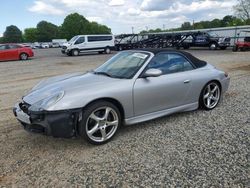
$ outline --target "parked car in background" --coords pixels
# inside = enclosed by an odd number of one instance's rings
[[[22,97],[22,102],[18,102],[13,109],[14,115],[22,124],[28,130],[32,130],[57,137],[64,137],[81,136],[91,143],[96,144],[102,144],[110,140],[115,134],[122,124],[133,124],[149,120],[178,112],[192,111],[200,107],[206,110],[212,110],[218,105],[222,96],[227,90],[229,86],[230,78],[227,73],[218,69],[204,61],[198,59],[189,53],[185,52],[162,49],[143,49],[137,50],[124,51],[117,54],[105,63],[93,71],[85,73],[76,73],[53,77],[38,83],[26,96]]]
[[[40,46],[42,48],[49,48],[49,44],[47,43],[41,43]]]
[[[0,61],[15,60],[26,60],[30,57],[32,57],[35,55],[30,47],[26,47],[19,44],[0,44]]]
[[[60,51],[64,54],[65,53],[70,56],[78,56],[80,53],[85,52],[97,52],[102,53],[104,52],[108,54],[111,53],[111,49],[113,49],[115,48],[114,37],[113,35],[76,35],[78,36],[74,36],[69,42],[63,44],[62,50]]]
[[[58,43],[60,48],[61,47],[62,47],[65,42],[66,44],[67,40],[68,39],[52,39],[52,43]]]
[[[243,31],[239,33],[238,32],[238,37],[236,42],[234,46],[233,47],[232,51],[234,51],[234,52],[239,50],[242,51],[250,50],[250,31]],[[243,40],[240,40],[241,36],[241,33],[245,33],[244,34]],[[248,33],[248,37],[247,35]]]
[[[58,42],[53,42],[52,44],[52,48],[59,48],[60,46]]]
[[[191,47],[209,47],[210,50],[215,50],[219,48],[219,49],[224,50],[228,47],[230,47],[230,43],[231,39],[230,37],[223,37],[219,36],[215,33],[211,32],[195,32],[197,33],[193,33],[186,39],[184,41],[179,47],[177,44],[177,48],[184,47],[182,48],[187,49]]]

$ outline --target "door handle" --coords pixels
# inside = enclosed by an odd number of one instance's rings
[[[184,82],[185,84],[190,82],[190,80],[185,80]]]

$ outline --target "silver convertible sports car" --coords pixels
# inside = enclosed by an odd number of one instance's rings
[[[141,49],[139,50],[131,50],[118,53],[105,63],[94,70],[86,73],[77,73],[58,76],[43,80],[34,87],[27,95],[23,97],[21,102],[17,103],[13,109],[14,114],[16,117],[27,130],[39,132],[57,137],[63,137],[82,136],[88,141],[93,144],[102,144],[110,140],[115,134],[121,125],[127,125],[142,122],[177,112],[181,112],[194,110],[200,107],[206,110],[212,110],[217,106],[224,92],[228,89],[230,79],[228,74],[203,61],[198,59],[187,52],[162,49]]]

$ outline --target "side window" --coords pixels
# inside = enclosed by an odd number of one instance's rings
[[[0,50],[5,50],[6,49],[6,45],[0,45]]]
[[[160,53],[155,56],[148,65],[147,69],[152,68],[160,69],[163,73],[164,74],[168,74],[180,72],[191,70],[194,68],[186,58],[179,54],[171,53]]]
[[[11,49],[16,49],[21,47],[17,45],[16,45],[9,45],[10,50]]]
[[[76,44],[80,44],[84,42],[85,42],[85,37],[79,37],[75,43]]]

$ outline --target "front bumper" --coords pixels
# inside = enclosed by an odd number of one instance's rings
[[[79,114],[81,113],[81,109],[77,109],[58,111],[45,111],[37,112],[29,111],[27,106],[25,107],[26,104],[24,102],[20,103],[17,103],[13,109],[13,112],[18,121],[20,121],[24,128],[29,131],[33,132],[37,132],[56,137],[60,137],[67,138],[75,136],[77,136],[77,126],[79,118]]]
[[[230,47],[230,42],[218,42],[219,47]]]

